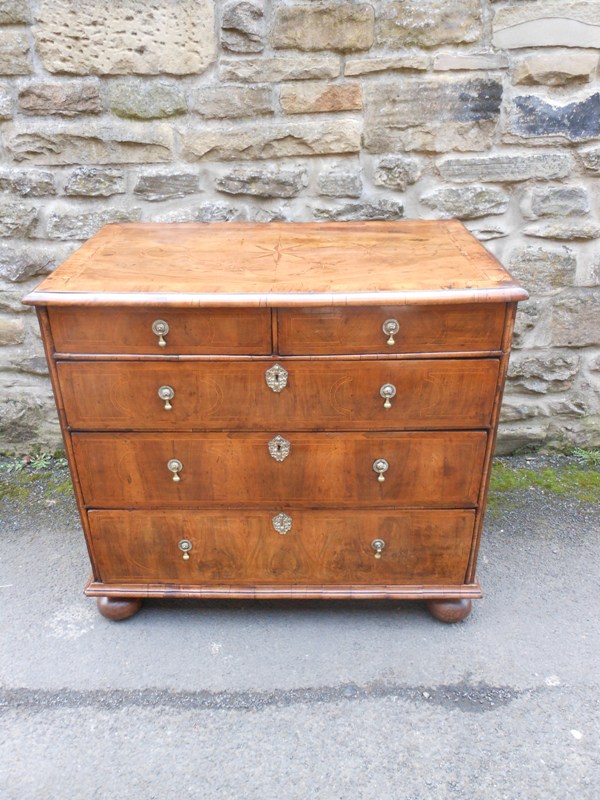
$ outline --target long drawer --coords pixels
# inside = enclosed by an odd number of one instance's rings
[[[85,504],[89,507],[112,508],[130,508],[191,505],[271,505],[275,510],[280,503],[345,506],[467,507],[476,505],[484,460],[487,433],[479,431],[399,433],[311,433],[274,430],[262,433],[146,434],[75,433],[72,438]]]
[[[245,509],[241,511],[93,511],[89,512],[93,554],[100,580],[107,582],[155,582],[185,585],[258,583],[281,584],[293,583],[392,584],[463,584],[473,534],[474,512],[469,510],[384,512],[380,511],[289,511],[291,526],[286,534],[278,533],[273,526],[272,513]],[[378,538],[384,543],[378,559],[372,542]],[[178,546],[187,539],[187,556]]]
[[[263,430],[279,425],[298,430],[319,429],[340,430],[433,428],[439,429],[487,427],[490,423],[500,363],[495,359],[409,360],[386,360],[364,361],[281,361],[277,367],[275,361],[157,362],[58,362],[58,374],[69,426],[78,430]],[[287,371],[287,386],[276,393],[267,383],[268,372],[279,367]],[[394,394],[387,404],[382,396],[386,386],[393,387]]]

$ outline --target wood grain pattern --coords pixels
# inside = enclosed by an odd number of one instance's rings
[[[367,506],[468,507],[476,504],[488,434],[480,431],[403,433],[307,433],[274,430],[266,433],[150,434],[76,433],[72,435],[86,506],[98,508],[120,508],[198,506],[249,506],[268,503],[278,512],[279,505],[292,503],[338,506]],[[285,461],[279,463],[269,455],[268,443],[278,432],[291,442],[291,453]],[[390,463],[383,482],[378,482],[372,462],[383,457]],[[183,463],[179,482],[173,481],[166,462],[174,458]]]
[[[526,299],[527,295],[484,247],[457,221],[405,221],[394,222],[227,224],[182,223],[178,224],[143,223],[117,224],[104,227],[24,300],[31,304],[130,305],[172,304],[182,306],[284,306],[407,303],[501,302]]]
[[[94,551],[102,580],[109,582],[159,582],[201,586],[227,582],[284,584],[309,582],[369,584],[385,583],[410,584],[432,583],[463,584],[473,530],[474,511],[346,512],[309,511],[292,512],[293,524],[289,533],[282,535],[273,530],[270,512],[245,510],[243,514],[231,512],[131,511],[91,511],[89,515]],[[182,537],[193,543],[188,560],[184,560],[177,544]],[[371,541],[379,537],[386,542],[381,558],[375,559]]]
[[[69,426],[76,430],[264,430],[280,427],[293,430],[457,429],[488,427],[495,397],[499,363],[497,359],[466,360],[372,361],[280,361],[178,362],[57,362],[57,368]],[[274,393],[266,384],[265,373],[276,362],[288,370],[288,385],[281,393]],[[391,408],[385,410],[379,389],[388,382],[397,387]],[[176,392],[168,410],[158,395],[158,388],[169,385]]]

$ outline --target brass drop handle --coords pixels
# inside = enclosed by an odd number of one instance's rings
[[[171,410],[172,406],[170,402],[175,396],[175,392],[172,387],[167,385],[162,385],[158,390],[158,395],[160,399],[164,401],[164,410]]]
[[[187,539],[183,539],[178,542],[178,547],[183,553],[183,560],[189,560],[190,556],[189,555],[189,551],[191,551],[193,547],[192,542]]]
[[[391,408],[391,400],[396,394],[396,388],[392,383],[388,383],[381,386],[380,390],[380,394],[384,401],[384,408],[388,409]]]
[[[376,459],[373,464],[373,471],[379,475],[377,479],[380,483],[385,481],[384,473],[389,469],[389,465],[386,459]]]
[[[386,545],[383,539],[375,539],[371,542],[371,546],[375,552],[374,556],[376,559],[380,559],[382,555],[382,552]]]
[[[398,333],[400,328],[398,320],[394,319],[388,319],[383,323],[382,328],[383,333],[388,336],[387,343],[389,346],[393,346],[395,344],[394,335]]]
[[[155,320],[152,324],[152,332],[158,336],[158,347],[166,347],[167,343],[164,337],[168,334],[169,330],[169,326],[167,322],[163,320]]]
[[[183,467],[182,462],[177,459],[170,459],[167,464],[167,468],[173,475],[172,481],[177,482],[181,481],[179,474]]]

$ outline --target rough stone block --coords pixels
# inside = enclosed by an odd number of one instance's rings
[[[13,100],[11,91],[5,87],[0,87],[0,120],[7,120],[12,118],[12,113]]]
[[[0,191],[9,192],[26,197],[33,197],[50,196],[56,194],[56,189],[52,173],[33,170],[25,172],[4,171],[0,173]]]
[[[47,379],[39,378],[35,379],[31,376],[26,386],[18,387],[11,386],[8,392],[5,391],[0,399],[0,438],[3,443],[3,449],[8,452],[19,452],[30,451],[34,445],[53,452],[61,447],[62,441],[55,408]],[[36,380],[35,385],[29,385],[31,380]]]
[[[600,175],[600,147],[595,147],[578,152],[585,170],[596,175]]]
[[[513,349],[536,346],[550,346],[548,314],[548,300],[532,296],[528,300],[519,304],[515,321],[513,340]]]
[[[198,174],[190,173],[164,173],[162,174],[144,175],[140,177],[134,188],[134,193],[149,201],[163,201],[186,196],[200,191]]]
[[[577,260],[573,251],[569,247],[551,248],[528,246],[514,249],[509,258],[509,270],[514,277],[521,282],[530,293],[538,296],[551,294],[555,294],[574,283],[577,265]]]
[[[436,71],[469,70],[489,70],[506,69],[508,66],[508,59],[506,55],[502,53],[485,53],[475,54],[440,53],[434,57],[433,69]]]
[[[511,233],[511,229],[509,225],[506,221],[493,221],[485,220],[483,221],[471,222],[467,221],[466,226],[471,233],[479,240],[483,242],[505,237]]]
[[[201,117],[209,119],[219,119],[251,117],[273,114],[273,107],[272,90],[270,86],[250,86],[230,84],[223,84],[219,86],[203,86],[199,87],[192,101],[191,109]]]
[[[215,58],[216,40],[214,29],[214,3],[210,0],[181,0],[166,2],[162,0],[71,0],[41,0],[37,16],[38,23],[35,30],[38,53],[45,69],[54,73],[122,75],[121,74],[165,74],[183,75],[203,72]]]
[[[0,29],[0,75],[11,76],[28,75],[32,72],[32,68],[29,53],[30,48],[28,38],[23,32],[10,29]]]
[[[126,190],[124,173],[120,170],[107,168],[82,166],[72,171],[68,177],[64,189],[64,193],[69,196],[107,197],[117,194],[123,194]]]
[[[448,150],[481,150],[490,146],[499,118],[503,87],[497,80],[478,78],[463,79],[444,75],[420,79],[404,77],[396,81],[372,84],[365,88],[366,102],[364,147],[372,153],[384,153],[397,150],[423,150],[433,152],[444,152]]]
[[[528,236],[569,241],[570,240],[587,240],[600,237],[600,224],[590,221],[573,219],[561,220],[563,219],[549,222],[539,222],[528,225],[523,229],[523,233]]]
[[[515,182],[533,179],[544,180],[551,180],[567,177],[572,171],[573,166],[570,156],[565,153],[537,153],[529,155],[512,155],[499,154],[488,156],[444,159],[438,163],[438,169],[442,177],[453,182],[470,183],[474,181],[493,182]]]
[[[598,322],[600,318],[600,290],[589,289],[584,293],[577,293],[562,295],[555,300],[552,312],[551,330],[552,342],[557,346],[583,347],[588,346],[600,345],[600,326]]]
[[[0,203],[0,237],[6,238],[15,237],[26,238],[33,235],[39,218],[39,212],[37,208],[31,206],[27,206],[10,201],[2,200]]]
[[[538,188],[525,198],[521,208],[525,216],[530,218],[547,217],[561,217],[587,214],[590,209],[589,197],[585,189],[581,187],[567,186],[560,186],[548,188]]]
[[[376,30],[376,41],[378,45],[393,48],[416,47],[434,47],[444,44],[466,43],[477,41],[481,35],[481,13],[479,0],[429,0],[425,3],[420,0],[404,0],[389,2],[385,0],[376,0],[378,15]]]
[[[27,161],[32,164],[53,165],[86,164],[114,164],[164,162],[171,160],[173,133],[169,125],[155,124],[150,128],[142,123],[117,124],[105,127],[95,123],[84,126],[41,125],[11,126],[6,135],[5,146],[8,153],[17,162]]]
[[[493,21],[493,45],[499,49],[511,49],[541,46],[592,47],[597,47],[600,39],[600,0],[538,0],[534,2],[521,2],[496,10]]]
[[[374,8],[368,3],[303,3],[290,6],[280,6],[275,12],[271,36],[271,42],[274,48],[289,48],[307,51],[330,50],[344,52],[367,50],[373,45],[374,29]]]
[[[515,354],[511,359],[509,369],[508,377],[510,385],[535,394],[542,394],[565,391],[571,388],[578,373],[580,362],[579,356],[569,353],[557,353],[552,351],[538,355]]]
[[[81,114],[94,114],[102,112],[103,108],[98,86],[95,82],[74,82],[72,83],[36,83],[23,87],[19,92],[18,99],[20,108],[25,114],[75,116]]]
[[[0,0],[0,25],[9,25],[13,24],[26,23],[30,21],[30,17],[29,4],[28,0]]]
[[[208,202],[189,208],[181,209],[159,214],[154,217],[154,221],[159,222],[220,222],[241,221],[244,217],[243,211],[233,206],[224,203],[212,202]]]
[[[322,173],[318,177],[318,186],[319,194],[324,196],[343,197],[350,197],[355,198],[360,197],[362,190],[362,182],[359,174],[351,172],[343,168],[334,168]]]
[[[386,199],[368,202],[351,203],[333,208],[321,207],[315,207],[313,211],[314,217],[319,220],[330,221],[357,221],[380,220],[396,220],[402,218],[404,213],[404,207],[400,202]]]
[[[562,53],[559,59],[555,54],[539,53],[526,58],[515,65],[512,74],[512,82],[515,84],[559,86],[590,82],[593,74],[598,66],[598,54],[587,52]]]
[[[221,59],[219,67],[219,77],[222,82],[229,81],[238,81],[254,83],[266,83],[296,80],[325,79],[338,77],[340,73],[340,57],[330,55],[322,56],[299,56],[279,56],[256,59],[233,60]]]
[[[346,58],[344,73],[347,76],[353,76],[383,72],[410,70],[414,71],[427,70],[431,65],[431,58],[426,55],[417,53],[403,56],[364,58]]]
[[[303,169],[280,169],[242,168],[238,167],[227,174],[216,179],[215,185],[218,190],[226,193],[248,195],[259,197],[269,197],[288,198],[297,196],[308,183],[307,171]]]
[[[264,16],[262,8],[253,3],[242,0],[242,2],[234,2],[227,5],[223,12],[221,27],[221,45],[226,50],[238,53],[254,53],[261,52],[264,48]]]
[[[504,213],[508,207],[509,199],[508,195],[500,190],[482,186],[463,186],[437,189],[421,197],[421,202],[427,206],[437,210],[439,218],[447,218],[470,219]]]
[[[0,317],[0,346],[12,346],[20,344],[24,341],[25,337],[24,324],[22,319],[15,319],[8,317]]]
[[[509,118],[509,132],[523,138],[560,136],[572,141],[586,141],[600,136],[600,93],[597,92],[585,99],[564,105],[554,105],[534,95],[520,96],[514,97],[512,112]]]
[[[282,124],[255,123],[252,127],[216,130],[188,133],[184,138],[184,157],[190,160],[209,158],[215,160],[262,159],[358,152],[360,148],[360,124],[352,120],[344,120],[336,123],[297,122]]]
[[[360,83],[347,83],[331,84],[302,82],[297,84],[286,84],[281,87],[279,97],[282,110],[288,114],[314,113],[358,110],[362,109],[362,96]]]
[[[47,225],[47,235],[48,239],[67,240],[84,240],[89,238],[103,226],[110,223],[139,221],[141,217],[141,209],[135,208],[124,210],[111,208],[100,211],[88,212],[78,214],[70,212],[59,213],[55,212],[50,215]]]
[[[374,173],[374,183],[380,186],[384,186],[402,191],[406,189],[408,185],[414,184],[420,176],[422,171],[419,163],[416,159],[402,156],[388,156],[378,161]]]
[[[187,109],[185,94],[180,86],[162,81],[158,82],[143,82],[131,80],[112,83],[109,84],[109,108],[116,115],[123,118],[142,119],[152,119],[165,118],[185,113]]]
[[[43,249],[27,246],[23,247],[0,245],[0,277],[11,282],[22,282],[34,276],[51,272],[56,265],[56,260],[53,254],[48,252],[47,245]]]

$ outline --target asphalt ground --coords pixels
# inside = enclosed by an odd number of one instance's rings
[[[478,574],[485,593],[467,620],[454,626],[436,622],[418,602],[296,602],[146,601],[137,616],[117,624],[99,616],[93,600],[82,595],[89,569],[77,514],[69,494],[32,493],[27,501],[6,498],[0,510],[0,794],[2,800],[180,800],[191,798],[259,800],[476,800],[599,800],[600,788],[600,509],[592,503],[532,487],[505,493],[487,518]]]

